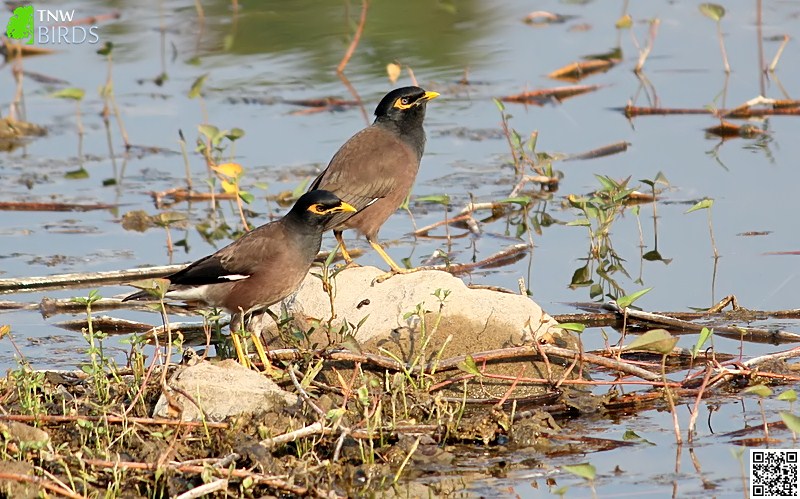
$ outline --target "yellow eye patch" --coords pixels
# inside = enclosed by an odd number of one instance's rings
[[[307,208],[308,211],[315,214],[322,215],[327,214],[330,210],[325,208],[325,207],[320,204],[313,204]]]
[[[415,105],[415,101],[413,101],[408,97],[401,97],[394,102],[393,107],[399,109],[403,110],[411,108]]]
[[[314,214],[321,215],[327,215],[332,213],[349,212],[357,212],[356,208],[345,202],[341,202],[339,205],[327,208],[321,204],[314,204],[308,207],[307,210]]]

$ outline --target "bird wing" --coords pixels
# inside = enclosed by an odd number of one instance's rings
[[[270,240],[280,240],[281,225],[277,222],[272,222],[247,233],[232,243],[213,254],[196,261],[185,268],[168,277],[172,285],[183,286],[196,286],[238,281],[250,277],[256,270],[257,265],[271,266],[270,261],[273,257],[272,252],[265,249],[271,246]]]
[[[373,125],[362,130],[345,143],[334,156],[326,169],[315,179],[309,190],[324,189],[332,192],[359,211],[381,198],[386,196],[397,187],[396,172],[396,165],[412,160],[410,150],[397,138],[387,131]]]

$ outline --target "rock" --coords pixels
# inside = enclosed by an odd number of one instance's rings
[[[384,282],[372,284],[373,280],[385,271],[372,267],[356,267],[342,270],[333,279],[333,306],[335,316],[331,323],[331,331],[338,332],[346,320],[348,329],[365,351],[375,352],[379,346],[390,350],[408,361],[414,355],[412,346],[422,333],[423,325],[430,340],[428,352],[436,353],[443,344],[442,356],[456,355],[517,345],[535,340],[553,342],[553,334],[561,329],[549,330],[558,324],[527,296],[486,289],[470,289],[461,279],[443,271],[422,271],[394,276]],[[299,329],[306,331],[315,326],[318,336],[326,329],[331,316],[331,303],[319,277],[319,269],[314,269],[305,279],[297,293],[284,303]],[[276,326],[271,318],[262,316],[260,325],[272,346],[283,346],[286,342],[276,337]],[[324,345],[325,335],[313,340]],[[271,309],[280,315],[280,304]]]
[[[50,441],[50,436],[46,431],[30,426],[21,422],[13,421],[2,421],[0,424],[0,441],[13,442],[23,445],[27,445],[34,444],[38,446],[46,446]]]
[[[204,412],[208,421],[221,421],[231,416],[258,415],[268,412],[279,412],[298,404],[297,396],[283,390],[275,383],[263,375],[244,367],[233,360],[229,359],[218,363],[203,361],[191,366],[179,369],[169,382],[170,387],[179,389],[169,393],[174,405],[170,406],[167,397],[162,393],[154,410],[153,417],[179,417],[185,421],[200,421]],[[194,401],[189,400],[181,391],[189,395]]]

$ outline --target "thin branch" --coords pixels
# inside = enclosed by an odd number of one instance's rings
[[[342,73],[347,65],[355,50],[358,45],[365,26],[369,2],[368,0],[362,0],[362,8],[359,23],[353,38],[345,54],[336,69],[337,73]]]

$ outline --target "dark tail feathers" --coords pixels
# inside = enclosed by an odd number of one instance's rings
[[[145,300],[152,300],[153,298],[151,294],[148,291],[142,290],[125,297],[120,301],[124,302],[128,301]]]

